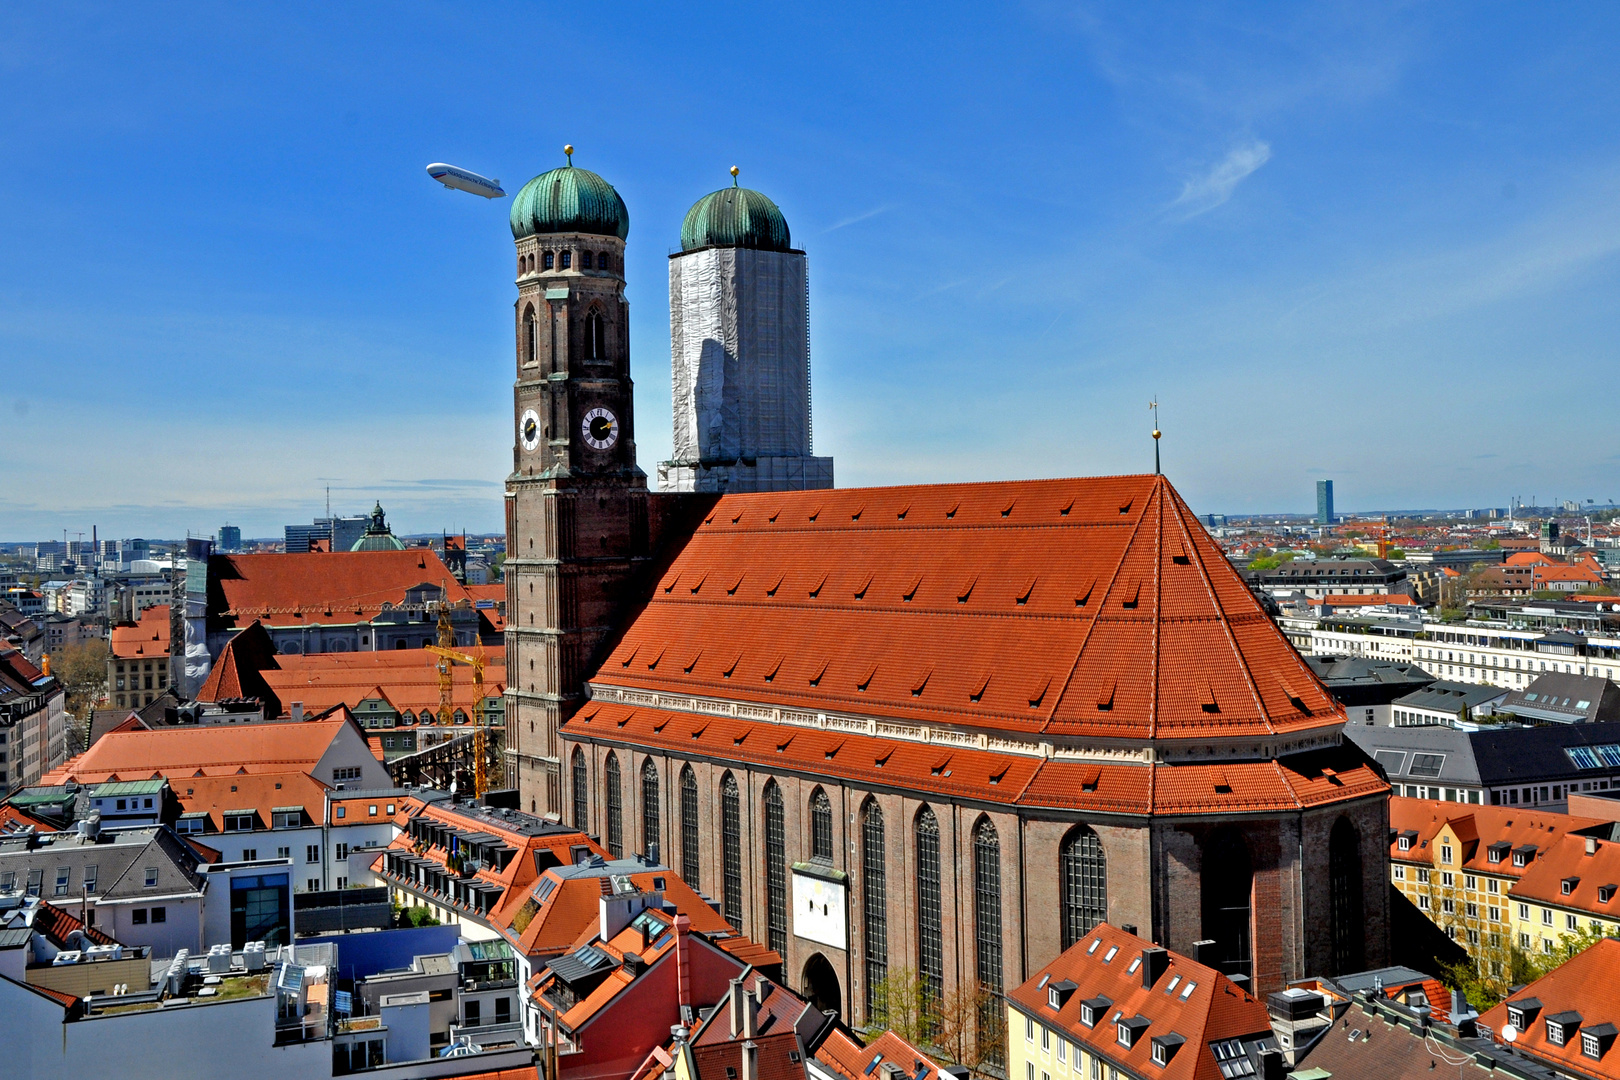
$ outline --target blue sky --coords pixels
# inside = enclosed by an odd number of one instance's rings
[[[0,26],[0,538],[208,533],[227,520],[258,536],[319,513],[329,483],[335,510],[360,513],[379,497],[401,531],[499,530],[501,481],[511,462],[511,252],[506,205],[439,189],[422,166],[443,159],[502,179],[508,191],[561,161],[561,144],[617,186],[631,210],[628,273],[640,461],[649,474],[670,449],[667,258],[686,208],[740,165],[743,181],[776,199],[810,260],[816,451],[834,455],[840,486],[1128,472],[1151,467],[1149,397],[1161,400],[1166,470],[1197,510],[1310,510],[1315,478],[1334,477],[1340,508],[1506,505],[1510,497],[1619,497],[1620,197],[1620,9],[1612,5],[713,5],[399,5],[7,6]]]

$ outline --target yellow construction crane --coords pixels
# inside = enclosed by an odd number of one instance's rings
[[[454,725],[453,684],[453,667],[456,662],[467,665],[473,669],[474,699],[472,709],[475,797],[482,798],[487,792],[485,709],[486,696],[483,681],[486,659],[483,644],[479,641],[476,653],[467,653],[457,649],[447,601],[442,599],[437,626],[438,645],[428,646],[428,650],[438,656],[437,669],[439,677],[440,700],[437,720],[444,725]]]

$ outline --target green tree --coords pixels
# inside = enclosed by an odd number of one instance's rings
[[[97,639],[65,647],[52,656],[52,672],[64,689],[66,709],[70,715],[69,745],[76,752],[84,747],[84,733],[88,728],[91,710],[105,697],[109,650],[106,641]]]
[[[870,1032],[892,1031],[914,1045],[927,1048],[934,1057],[966,1067],[973,1075],[986,1078],[1004,1075],[1006,1026],[1004,998],[981,987],[969,986],[935,996],[915,969],[893,969],[872,988],[873,1006],[869,1013],[867,1027]]]

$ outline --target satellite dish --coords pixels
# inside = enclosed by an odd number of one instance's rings
[[[1518,1031],[1511,1024],[1503,1027],[1502,1034],[1503,1038],[1510,1044],[1514,1043],[1518,1037]]]

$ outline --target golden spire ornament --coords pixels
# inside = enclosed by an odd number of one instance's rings
[[[731,166],[729,171],[733,179],[734,188],[739,186],[737,178],[740,171],[737,165]]]
[[[1161,475],[1159,444],[1162,434],[1158,425],[1157,415],[1158,403],[1156,397],[1150,401],[1149,407],[1154,415],[1154,427],[1152,433],[1152,437],[1154,441],[1155,463],[1155,475]]]
[[[574,147],[570,144],[566,144],[563,149],[568,160],[567,167],[572,167],[571,157],[574,152]]]

